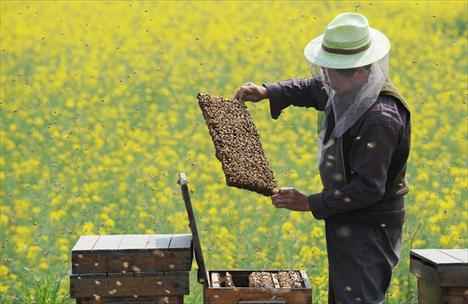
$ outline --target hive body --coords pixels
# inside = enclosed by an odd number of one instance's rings
[[[418,303],[431,304],[468,304],[468,249],[413,249],[410,253],[410,271],[417,277],[418,293]]]
[[[209,130],[216,152],[216,157],[221,161],[227,184],[233,186],[257,192],[267,196],[272,195],[273,191],[277,186],[274,176],[264,152],[257,130],[250,114],[246,106],[237,100],[228,100],[221,97],[216,97],[200,93],[197,97],[201,109]]]
[[[204,289],[204,304],[248,304],[252,303],[287,304],[312,304],[312,290],[307,276],[304,271],[294,270],[209,270],[210,279],[207,285]],[[227,285],[224,278],[228,274],[232,277],[232,286]],[[283,281],[277,280],[278,276],[281,276]]]
[[[191,234],[179,234],[175,235],[116,235],[82,236],[72,250],[72,272],[70,276],[70,294],[72,298],[76,298],[78,303],[118,303],[177,304],[183,303],[183,296],[189,293],[189,274],[193,257]]]

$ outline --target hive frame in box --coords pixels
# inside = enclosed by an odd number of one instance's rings
[[[277,185],[274,175],[269,162],[262,145],[260,137],[254,122],[245,104],[237,99],[229,100],[219,96],[214,96],[204,93],[199,93],[197,96],[202,113],[205,120],[214,145],[216,158],[221,162],[227,185],[256,192],[266,196],[271,196]]]
[[[312,289],[306,273],[302,270],[280,270],[276,269],[260,270],[235,269],[229,270],[224,269],[210,271],[206,269],[199,236],[191,201],[188,185],[188,181],[185,173],[180,173],[178,182],[180,186],[188,216],[193,238],[193,248],[195,252],[195,256],[198,266],[198,282],[203,285],[203,296],[205,304],[312,304]],[[300,273],[303,281],[303,288],[261,288],[244,286],[230,287],[213,287],[213,283],[211,279],[211,274],[215,272],[221,273],[225,272],[229,272],[232,276],[235,285],[240,282],[244,285],[248,279],[249,272],[264,271],[274,273],[281,271],[295,271]]]

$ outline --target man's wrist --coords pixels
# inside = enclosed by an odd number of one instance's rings
[[[322,193],[317,193],[308,196],[308,199],[310,210],[315,218],[318,219],[325,219],[327,214],[327,209],[324,202],[322,198]]]
[[[262,99],[268,99],[269,97],[268,90],[265,84],[262,84],[259,89],[260,91],[261,89],[261,93]]]

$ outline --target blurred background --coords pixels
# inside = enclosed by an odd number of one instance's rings
[[[390,76],[412,109],[412,146],[407,177],[411,192],[406,197],[407,215],[401,259],[392,281],[387,303],[416,303],[415,280],[408,270],[410,248],[467,248],[468,199],[467,144],[467,1],[348,1],[344,2],[298,1],[162,2],[150,1],[0,1],[0,303],[74,303],[68,298],[71,249],[81,235],[100,234],[189,233],[185,209],[176,183],[178,171],[186,171],[193,190],[192,196],[207,266],[212,269],[261,268],[305,269],[313,285],[314,304],[325,303],[327,298],[327,265],[323,225],[309,213],[299,213],[273,208],[270,199],[251,192],[228,187],[196,99],[198,91],[232,98],[237,87],[248,81],[263,83],[311,75],[302,51],[307,42],[321,33],[334,16],[345,11],[355,11],[367,16],[371,25],[385,33],[391,39]],[[316,112],[312,109],[288,108],[276,122],[269,117],[268,102],[248,105],[260,134],[264,148],[281,186],[295,186],[307,193],[321,191],[321,185],[316,166]],[[185,303],[202,303],[202,287],[196,281],[196,272],[192,270],[191,291]]]

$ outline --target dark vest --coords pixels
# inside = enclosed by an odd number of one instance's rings
[[[333,191],[342,188],[349,180],[351,172],[347,172],[345,164],[345,157],[343,153],[343,136],[336,138],[332,137],[328,138],[326,143],[321,142],[324,146],[322,156],[322,160],[319,165],[320,175],[323,185],[325,191]],[[395,200],[395,198],[400,197],[409,192],[404,179],[406,167],[401,169],[397,176],[386,190],[384,197],[378,202],[370,207],[359,211],[362,216],[365,212],[393,211],[403,209],[402,200]],[[409,109],[403,97],[398,92],[394,86],[390,83],[386,83],[380,93],[380,95],[384,95],[391,96],[398,100],[405,109],[410,113]],[[327,120],[333,114],[330,106],[327,111],[319,112],[318,123],[318,131],[322,141],[325,136],[326,128],[328,127]],[[397,216],[396,219],[402,220],[401,216]],[[396,203],[392,203],[394,200]]]

